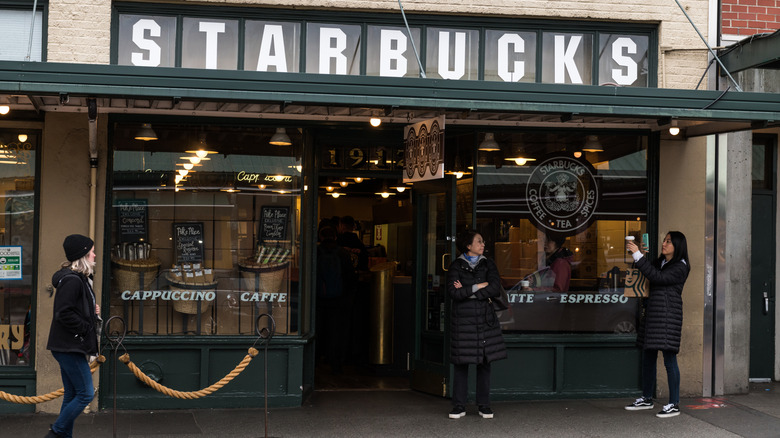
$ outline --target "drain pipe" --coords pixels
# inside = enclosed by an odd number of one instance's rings
[[[95,98],[90,98],[87,100],[89,124],[88,126],[89,144],[90,168],[90,188],[89,211],[89,236],[94,242],[95,238],[96,221],[95,219],[96,211],[96,195],[97,173],[98,160],[97,141],[97,104]]]

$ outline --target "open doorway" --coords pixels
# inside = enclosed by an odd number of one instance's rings
[[[411,187],[403,184],[400,171],[349,171],[332,169],[320,172],[318,184],[318,219],[317,284],[315,390],[409,390],[409,358],[412,354],[414,325],[414,297],[411,280],[414,246],[412,223]],[[342,289],[334,294],[333,289]]]

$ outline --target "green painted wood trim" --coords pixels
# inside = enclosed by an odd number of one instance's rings
[[[576,113],[583,115],[650,117],[671,116],[692,119],[748,121],[780,121],[780,94],[728,91],[605,87],[581,85],[532,84],[407,78],[388,78],[246,71],[213,71],[193,69],[131,67],[126,66],[2,61],[0,65],[0,92],[38,95],[65,93],[77,95],[105,97],[189,98],[222,101],[290,101],[296,104],[387,106],[518,112]]]
[[[752,68],[760,68],[763,66],[771,68],[780,68],[780,32],[775,32],[770,35],[747,39],[737,43],[730,47],[721,51],[720,57],[721,61],[730,74],[734,74],[741,71]],[[727,71],[721,71],[721,76],[725,76]]]

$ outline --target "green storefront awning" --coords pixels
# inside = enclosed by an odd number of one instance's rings
[[[343,113],[356,114],[360,108],[366,111],[385,110],[383,115],[401,117],[413,110],[418,117],[428,111],[445,112],[448,120],[461,118],[461,124],[515,123],[519,126],[540,125],[591,127],[602,123],[617,126],[657,128],[676,117],[685,128],[687,137],[777,125],[780,120],[780,94],[728,91],[639,88],[606,86],[509,83],[412,78],[395,78],[195,69],[0,61],[0,105],[5,99],[12,105],[31,105],[40,111],[51,105],[51,99],[67,95],[69,100],[59,99],[58,104],[64,105],[74,97],[106,99],[100,106],[102,112],[123,112],[131,102],[145,101],[136,111],[175,111],[183,100],[191,103],[185,110],[211,107],[227,116],[246,117],[247,105],[255,105],[254,116],[281,114],[290,106],[332,108],[341,108]]]

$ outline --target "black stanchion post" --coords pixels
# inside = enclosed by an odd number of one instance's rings
[[[111,347],[113,355],[112,361],[113,409],[113,438],[117,438],[117,370],[117,354],[120,347],[125,348],[122,344],[127,332],[127,327],[124,319],[118,316],[113,316],[105,322],[105,327],[103,331],[106,335],[108,342]],[[117,331],[110,331],[110,324],[115,320],[121,324],[121,330]]]
[[[257,316],[255,323],[255,330],[258,337],[259,337],[255,344],[262,339],[264,344],[264,416],[264,437],[268,438],[268,364],[267,360],[268,356],[268,345],[276,330],[275,321],[273,317],[269,314],[264,313]],[[263,317],[268,317],[268,324],[264,327],[260,328],[260,322]]]

